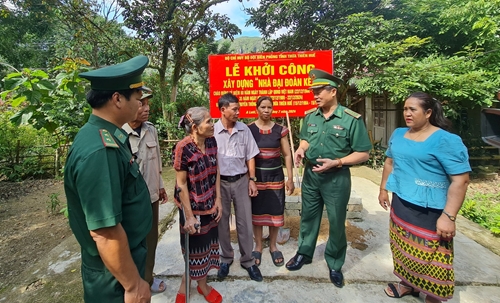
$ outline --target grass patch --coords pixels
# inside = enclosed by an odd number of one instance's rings
[[[488,229],[496,236],[500,236],[500,193],[492,194],[475,193],[471,196],[466,198],[459,213],[468,219]]]

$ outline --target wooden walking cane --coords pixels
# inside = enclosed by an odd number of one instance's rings
[[[190,294],[190,284],[189,263],[189,232],[185,230],[185,251],[184,255],[185,261],[185,279],[186,279],[185,283],[185,287],[186,303],[190,302],[189,292]],[[184,226],[187,222],[186,217],[183,205],[181,204],[183,214],[184,218]],[[200,226],[199,224],[195,224],[194,227],[197,230]]]

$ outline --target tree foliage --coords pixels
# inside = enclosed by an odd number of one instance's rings
[[[188,51],[192,50],[195,45],[205,43],[218,32],[225,38],[232,38],[241,31],[232,23],[227,16],[215,13],[210,10],[211,6],[228,1],[224,0],[138,0],[131,1],[118,0],[120,5],[124,8],[125,25],[136,32],[137,37],[142,41],[142,49],[151,59],[150,67],[158,71],[159,75],[161,101],[164,118],[169,121],[174,113],[168,110],[167,101],[175,103],[180,79],[187,71],[189,60]],[[170,98],[167,98],[167,80],[171,83]],[[170,77],[167,78],[167,71],[170,63]]]
[[[54,16],[54,12],[48,4],[54,1],[46,0],[20,0],[10,1],[9,7],[6,0],[0,1],[0,35],[2,38],[2,43],[0,43],[0,54],[6,62],[16,68],[30,67],[39,68],[45,67],[50,60],[53,52],[53,42],[55,25],[50,21]]]
[[[231,43],[228,41],[224,41],[221,43],[219,43],[212,38],[206,43],[199,43],[196,45],[194,55],[192,59],[192,67],[194,74],[195,81],[202,87],[204,92],[208,94],[209,92],[209,68],[208,59],[209,55],[218,54],[225,54],[230,53]]]
[[[246,24],[252,24],[260,31],[264,38],[269,39],[277,32],[286,28],[286,33],[275,39],[268,41],[268,46],[273,50],[297,50],[320,49],[330,48],[327,42],[333,36],[333,32],[338,25],[344,22],[346,17],[352,14],[371,11],[377,8],[381,0],[374,0],[288,0],[284,1],[278,0],[261,0],[259,8],[250,8],[246,10],[251,17]]]
[[[368,1],[358,0],[330,1],[318,1],[290,0],[284,1],[264,0],[258,8],[249,9],[250,18],[248,23],[256,26],[267,40],[268,50],[295,50],[334,49],[335,71],[349,83],[355,84],[361,94],[382,93],[387,94],[393,102],[401,102],[410,93],[416,90],[426,91],[443,100],[450,117],[457,117],[462,111],[476,107],[491,106],[493,94],[500,85],[500,45],[499,32],[500,0],[457,0],[424,0],[420,1],[402,0]],[[284,28],[286,33],[273,40],[269,39]]]
[[[56,48],[55,56],[60,59],[68,58],[84,58],[95,68],[122,62],[140,53],[139,45],[124,31],[123,24],[119,22],[121,15],[121,9],[118,5],[116,0],[111,1],[107,0],[58,0],[55,11],[60,26],[57,31]]]
[[[88,119],[90,112],[90,108],[85,100],[86,82],[77,76],[81,72],[87,70],[88,62],[68,59],[64,64],[53,69],[50,74],[42,70],[32,70],[26,68],[19,72],[8,74],[3,80],[5,90],[0,94],[0,98],[6,100],[10,105],[18,110],[9,120],[18,125],[30,124],[37,129],[45,129],[51,134],[57,137],[58,144],[62,145],[72,141],[78,130]]]

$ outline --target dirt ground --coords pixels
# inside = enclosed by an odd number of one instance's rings
[[[355,249],[364,250],[368,247],[365,243],[365,235],[369,232],[350,224],[350,222],[346,222],[346,232],[347,240],[351,247]],[[300,217],[287,217],[283,228],[290,229],[290,238],[297,240],[299,235],[300,221]],[[326,241],[328,238],[328,234],[329,224],[327,219],[323,219],[320,228],[318,239],[320,241]],[[269,246],[268,235],[264,229],[263,235],[264,237],[263,247],[265,248]],[[236,230],[231,230],[231,240],[233,243],[237,243],[237,237]],[[285,243],[280,243],[278,238],[278,244],[283,244]]]
[[[29,264],[36,262],[54,248],[66,237],[72,235],[67,219],[60,213],[52,214],[46,210],[51,201],[51,195],[56,193],[61,209],[66,203],[62,181],[50,180],[29,180],[20,183],[0,182],[0,291],[25,270]]]
[[[59,207],[64,207],[66,203],[62,181],[54,180],[32,180],[19,183],[0,182],[0,293],[8,289],[11,282],[31,264],[37,261],[62,242],[64,238],[70,236],[71,232],[67,220],[62,213],[51,214],[47,211],[47,207],[54,198],[54,193],[60,203]],[[500,179],[492,180],[476,180],[472,181],[469,189],[468,196],[477,193],[497,193],[500,183]],[[353,248],[363,250],[367,247],[364,241],[365,232],[358,228],[347,223],[347,237],[350,244]],[[299,218],[286,218],[285,227],[290,229],[290,237],[297,239],[299,231]],[[325,241],[328,234],[328,220],[323,220],[319,237]],[[237,238],[233,232],[233,241]]]

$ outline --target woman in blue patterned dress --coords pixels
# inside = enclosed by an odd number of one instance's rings
[[[212,269],[219,269],[220,264],[219,251],[218,224],[222,214],[222,208],[220,192],[220,178],[217,163],[217,146],[215,138],[213,137],[214,129],[213,121],[207,109],[203,107],[195,107],[189,109],[181,119],[180,126],[185,129],[188,134],[185,138],[176,144],[174,158],[174,167],[176,171],[175,202],[179,208],[179,227],[181,235],[181,248],[184,255],[185,249],[185,240],[184,233],[189,231],[189,274],[191,279],[198,282],[197,290],[210,303],[222,303],[222,296],[213,288],[207,284],[207,274]],[[176,303],[186,302],[185,289],[186,278],[184,274],[176,299]],[[199,228],[194,228],[197,223]]]
[[[390,297],[398,298],[408,295],[418,296],[420,292],[426,295],[425,302],[430,303],[441,302],[452,298],[454,290],[453,251],[453,238],[456,233],[455,219],[464,199],[469,181],[470,168],[467,150],[460,137],[447,131],[448,123],[444,116],[441,104],[427,93],[418,92],[408,96],[404,106],[404,118],[408,127],[396,129],[391,136],[386,154],[387,158],[384,167],[378,203],[386,210],[390,209],[390,245],[393,256],[394,273],[401,281],[397,283],[390,283],[384,291]],[[393,193],[392,202],[389,201],[388,191]]]
[[[281,267],[284,263],[284,258],[277,246],[277,239],[279,228],[284,225],[285,188],[291,194],[294,190],[292,167],[292,158],[290,146],[287,137],[289,130],[285,127],[273,122],[271,119],[273,108],[272,98],[265,96],[259,97],[256,103],[258,115],[258,119],[249,125],[248,125],[259,148],[260,152],[255,158],[256,172],[256,183],[259,194],[255,197],[252,197],[252,219],[255,244],[255,248],[252,254],[254,256],[256,265],[260,265],[263,246],[262,245],[263,226],[269,226],[270,253],[274,264]],[[284,158],[287,171],[288,179],[285,185],[281,154]]]

